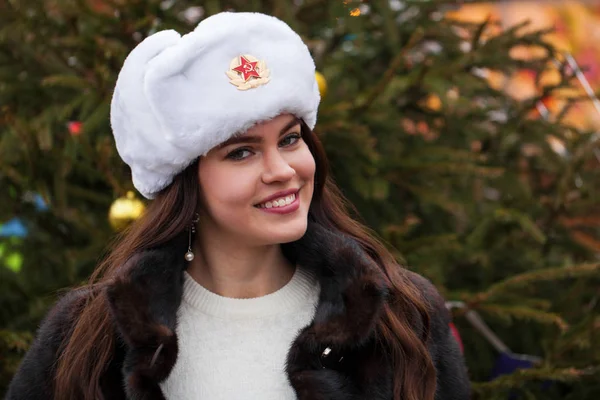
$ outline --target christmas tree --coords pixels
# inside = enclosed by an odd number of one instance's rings
[[[0,389],[3,393],[41,318],[64,290],[85,282],[118,230],[143,210],[143,203],[134,197],[129,171],[117,155],[109,125],[109,104],[117,74],[127,53],[147,35],[166,28],[188,33],[203,18],[223,10],[260,11],[283,19],[302,36],[315,58],[323,97],[316,131],[327,149],[333,176],[356,208],[356,216],[382,236],[403,265],[429,278],[450,302],[477,398],[592,399],[600,397],[600,338],[599,295],[600,167],[597,135],[593,129],[572,125],[564,118],[569,108],[581,100],[576,68],[546,39],[547,31],[531,32],[524,25],[502,30],[491,19],[482,23],[463,22],[452,18],[453,2],[435,1],[207,0],[203,2],[179,0],[10,0],[0,3],[0,224]],[[502,83],[523,69],[536,76],[536,91],[532,96],[518,99],[504,91]],[[536,57],[516,57],[521,48],[535,49]],[[494,337],[480,325],[484,320]],[[506,367],[511,362],[523,368]]]

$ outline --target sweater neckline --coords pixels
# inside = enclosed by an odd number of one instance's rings
[[[212,292],[205,288],[192,278],[188,272],[184,270],[183,300],[193,308],[205,314],[225,319],[253,319],[293,312],[306,305],[308,299],[312,299],[316,303],[318,296],[317,292],[318,284],[314,275],[309,271],[298,266],[289,282],[275,292],[257,298],[231,298],[222,296]]]

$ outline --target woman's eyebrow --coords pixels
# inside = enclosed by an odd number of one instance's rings
[[[218,146],[218,149],[221,149],[227,146],[235,144],[246,143],[261,143],[263,138],[259,136],[245,135],[240,136],[234,136]],[[294,118],[287,123],[280,131],[279,136],[284,134],[291,128],[297,125],[301,122],[299,118]]]

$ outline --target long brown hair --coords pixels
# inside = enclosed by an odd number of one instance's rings
[[[95,271],[86,286],[89,294],[82,299],[73,329],[63,342],[61,355],[58,361],[55,384],[55,397],[59,399],[102,399],[100,380],[112,359],[116,345],[115,328],[109,316],[107,300],[101,293],[101,289],[110,284],[123,264],[135,253],[163,244],[182,233],[193,217],[199,203],[198,162],[194,162],[174,179],[173,183],[159,193],[149,205],[145,213],[114,241],[111,251]],[[399,267],[391,254],[369,229],[351,217],[349,211],[351,207],[332,180],[328,176],[328,163],[322,144],[309,127],[302,123],[302,136],[316,161],[315,186],[310,212],[315,221],[330,229],[353,237],[384,272],[392,292],[391,301],[386,303],[382,317],[377,327],[379,336],[389,350],[393,365],[394,383],[394,400],[433,400],[435,391],[435,369],[426,347],[429,334],[429,318],[426,305],[419,292],[407,277],[405,269]],[[417,334],[404,316],[418,313],[425,323],[423,332]]]

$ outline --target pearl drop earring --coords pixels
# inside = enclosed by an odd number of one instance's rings
[[[186,261],[190,262],[194,259],[195,255],[192,251],[192,236],[196,231],[196,224],[198,223],[199,219],[199,215],[200,214],[196,213],[189,229],[188,251],[186,252],[184,257]]]

